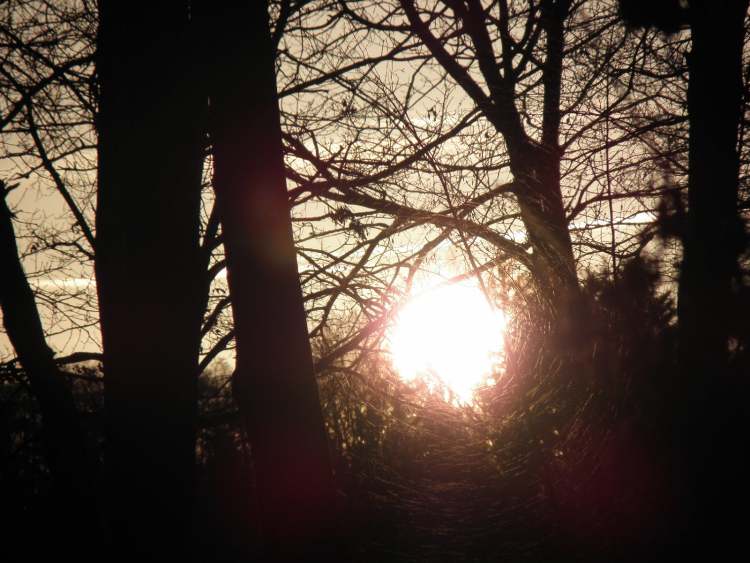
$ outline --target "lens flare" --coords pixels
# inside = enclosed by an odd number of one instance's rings
[[[412,381],[420,377],[429,382],[430,377],[437,379],[453,393],[455,399],[462,404],[471,404],[475,389],[492,382],[493,369],[499,361],[502,349],[502,337],[506,322],[504,314],[489,304],[481,289],[469,283],[461,283],[442,286],[422,293],[410,299],[398,312],[395,323],[389,335],[390,349],[394,366],[403,380]]]

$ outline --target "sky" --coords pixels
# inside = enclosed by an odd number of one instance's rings
[[[99,346],[97,330],[95,326],[95,286],[91,264],[68,263],[61,268],[45,252],[25,257],[24,264],[32,286],[40,290],[39,309],[50,334],[49,343],[57,353],[66,354],[78,350],[96,350]],[[25,236],[30,231],[43,232],[57,228],[63,233],[70,232],[71,221],[62,199],[52,186],[44,171],[40,170],[21,181],[21,187],[10,195],[9,202],[18,215],[17,227],[22,254],[29,250],[30,239]],[[418,131],[430,127],[430,109],[436,106],[441,110],[445,128],[471,107],[462,93],[439,83],[437,89],[432,89],[439,74],[425,75],[425,81],[416,85],[418,93],[408,115],[408,120]],[[325,140],[330,150],[335,151],[348,146],[351,125],[372,126],[374,122],[367,123],[367,107],[362,100],[356,100],[360,112],[352,120],[348,132],[343,129],[344,122],[331,117],[332,128],[327,129]],[[88,218],[93,219],[93,195],[89,186],[94,184],[89,178],[74,173],[70,165],[64,173]],[[388,253],[402,253],[417,242],[424,240],[424,230],[418,230],[395,238],[387,245],[383,245],[373,254],[373,260],[385,260]],[[621,223],[622,230],[652,218],[646,212],[621,203],[615,207],[615,220]],[[382,82],[401,81],[401,87],[411,78],[412,68],[408,63],[389,63],[381,66]],[[362,42],[353,37],[353,41],[340,55],[354,59],[358,56],[378,54],[388,46],[369,41]],[[0,158],[0,174],[11,179],[20,171],[38,165],[32,158]],[[573,222],[572,228],[593,227],[601,231],[601,238],[606,239],[609,223],[608,217],[582,215]],[[319,94],[314,94],[312,99],[289,97],[282,100],[282,107],[289,109],[317,102]],[[321,250],[342,249],[342,234],[320,239]],[[338,92],[333,88],[322,98],[329,107],[351,95]],[[314,215],[326,210],[322,205],[312,203],[294,212],[298,215]],[[511,226],[506,232],[511,239],[521,241],[524,237],[524,229]],[[10,347],[0,334],[0,360],[8,356]],[[281,67],[278,86],[283,90],[286,86],[285,76],[296,76]],[[454,256],[452,268],[459,269],[466,264],[463,257]],[[444,244],[439,251],[438,261],[447,262],[449,253],[443,252]],[[443,149],[443,154],[450,153],[454,148],[449,142]],[[488,183],[499,182],[508,178],[499,176],[489,179]],[[310,265],[301,258],[299,268],[304,271]],[[408,148],[407,137],[394,140]],[[373,132],[372,146],[377,147],[378,137]],[[89,164],[96,158],[90,155],[83,160]],[[363,248],[353,255],[352,260],[362,253]],[[76,323],[82,328],[70,330]],[[307,139],[307,149],[314,148]],[[476,187],[469,185],[467,192]],[[448,106],[440,106],[447,100]]]

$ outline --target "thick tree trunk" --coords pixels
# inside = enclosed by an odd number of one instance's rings
[[[746,244],[738,208],[739,160],[737,144],[742,108],[742,57],[748,0],[704,1],[689,2],[692,47],[688,60],[689,75],[688,102],[690,146],[689,160],[688,209],[683,241],[683,258],[679,283],[679,307],[680,365],[684,380],[683,410],[679,419],[678,440],[680,451],[678,472],[686,474],[685,515],[689,529],[681,535],[689,539],[685,544],[691,555],[699,559],[728,559],[744,546],[744,530],[741,520],[735,517],[750,503],[745,466],[739,458],[748,423],[746,400],[748,388],[747,374],[732,374],[729,365],[729,340],[731,328],[744,312],[735,310],[734,285],[740,282],[738,259]]]
[[[673,428],[674,491],[681,513],[675,516],[675,549],[698,560],[724,560],[745,548],[743,521],[735,516],[750,503],[745,466],[740,459],[748,421],[746,402],[748,387],[747,374],[732,373],[729,364],[729,337],[734,321],[743,322],[747,312],[734,310],[733,285],[740,281],[738,259],[747,244],[738,207],[739,170],[738,137],[742,108],[742,56],[745,39],[744,26],[749,0],[696,0],[647,5],[620,0],[621,15],[633,26],[653,26],[670,34],[690,23],[692,46],[688,59],[689,80],[687,105],[690,137],[689,158],[688,207],[683,233],[683,256],[679,284],[679,369],[684,381],[675,391],[677,410]]]
[[[187,1],[156,2],[101,1],[97,68],[100,88],[100,104],[97,118],[99,158],[96,267],[104,356],[107,447],[106,456],[108,499],[115,552],[125,560],[177,560],[189,554],[195,455],[197,397],[196,384],[201,314],[201,265],[199,249],[199,216],[202,161],[201,115],[203,103],[195,83],[197,77]]]
[[[55,364],[52,351],[47,345],[33,293],[25,276],[18,254],[10,212],[5,200],[4,185],[0,182],[0,285],[0,303],[5,330],[29,381],[32,392],[38,403],[42,419],[42,438],[46,450],[47,460],[54,481],[56,497],[50,505],[58,505],[61,511],[55,516],[70,519],[59,521],[60,541],[71,541],[64,532],[70,532],[74,527],[68,524],[86,522],[96,537],[87,545],[93,548],[103,531],[101,515],[99,511],[95,485],[98,480],[98,468],[90,450],[70,388]],[[87,559],[95,550],[77,548],[80,555]],[[71,550],[72,544],[57,547]]]
[[[533,272],[542,297],[546,300],[558,324],[569,325],[575,315],[580,297],[571,239],[562,199],[560,181],[560,158],[556,146],[542,147],[528,145],[511,163],[517,186],[516,192],[522,219],[533,251]]]
[[[232,301],[237,344],[237,367],[235,375],[235,396],[246,423],[252,449],[261,518],[267,559],[311,559],[332,556],[335,495],[327,442],[314,373],[301,292],[287,196],[274,65],[275,53],[271,40],[266,2],[223,3],[210,9],[210,25],[216,65],[210,75],[211,123],[215,171],[214,179],[227,256],[229,289]]]
[[[688,62],[689,70],[688,105],[690,136],[688,206],[687,223],[684,236],[684,255],[680,280],[679,313],[681,340],[681,353],[689,370],[701,378],[726,371],[729,333],[735,313],[732,306],[733,280],[738,279],[738,258],[744,248],[743,226],[738,212],[739,160],[737,147],[742,95],[742,52],[744,40],[744,18],[749,2],[740,0],[724,2],[691,2],[691,17],[692,47]]]

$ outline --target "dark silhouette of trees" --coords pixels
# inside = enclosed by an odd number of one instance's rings
[[[444,43],[430,31],[412,0],[405,0],[401,3],[414,33],[422,40],[436,59],[471,98],[505,141],[515,184],[514,189],[533,252],[533,270],[557,314],[567,318],[572,312],[572,301],[577,291],[577,277],[560,188],[560,149],[559,145],[560,101],[563,48],[563,27],[571,2],[550,0],[539,3],[538,14],[529,13],[529,21],[535,28],[518,42],[510,34],[508,17],[510,9],[505,1],[500,3],[501,18],[499,32],[502,60],[500,64],[487,26],[487,14],[479,2],[447,2],[446,6],[452,10],[459,33],[470,39],[484,84],[484,89],[471,77],[454,56],[446,51]],[[516,100],[517,83],[543,35],[545,41],[540,80],[543,85],[542,129],[540,139],[533,139],[525,130]],[[429,19],[437,17],[437,13],[426,13]],[[518,64],[514,64],[513,56],[520,55]]]
[[[721,3],[695,2],[690,5],[690,25],[692,46],[688,60],[689,80],[687,107],[690,123],[688,210],[683,234],[684,256],[681,268],[679,304],[682,356],[692,373],[700,379],[725,372],[727,368],[730,330],[736,313],[734,296],[740,279],[738,259],[746,247],[746,238],[738,207],[739,179],[738,139],[742,112],[742,57],[748,1]]]
[[[336,501],[329,455],[314,373],[288,207],[274,66],[275,55],[266,2],[238,4],[227,2],[206,7],[205,17],[211,60],[207,85],[210,99],[209,127],[213,151],[214,187],[227,257],[227,270],[237,346],[237,366],[233,380],[234,396],[240,408],[252,448],[262,531],[266,545],[265,556],[271,560],[330,559],[336,551],[335,528]]]
[[[497,555],[512,560],[628,560],[717,548],[723,527],[741,537],[725,516],[742,501],[743,476],[734,452],[742,437],[744,383],[711,375],[742,374],[748,343],[739,310],[745,242],[741,218],[746,149],[740,95],[745,3],[660,2],[649,11],[621,1],[630,28],[623,27],[615,0],[543,0],[539,2],[291,0],[133,4],[20,0],[0,4],[0,162],[4,178],[21,185],[2,216],[2,309],[12,347],[0,366],[0,458],[20,460],[0,469],[3,486],[27,479],[16,503],[30,523],[56,501],[45,497],[47,467],[67,491],[70,514],[93,515],[98,460],[86,460],[83,433],[89,434],[105,466],[106,554],[112,559],[347,559],[344,549],[373,560]],[[478,394],[475,410],[451,406],[440,389],[400,382],[383,352],[386,329],[424,271],[453,279],[477,278],[490,300],[510,311],[502,377]],[[76,362],[103,358],[90,348],[56,359],[47,346],[62,334],[96,334],[101,327],[104,367],[85,368]],[[61,206],[57,218],[31,214],[35,181],[56,194]],[[550,309],[577,346],[548,346]],[[81,282],[74,299],[50,288],[52,276]],[[679,350],[676,345],[670,275],[679,278]],[[671,251],[675,233],[684,247],[681,269],[670,269]],[[215,369],[236,343],[237,371]],[[99,307],[84,282],[96,264]],[[669,213],[667,202],[678,210],[687,187],[687,214]],[[42,462],[36,436],[44,438],[49,459]],[[77,530],[75,515],[55,538]]]
[[[187,2],[126,4],[106,1],[100,3],[97,65],[99,104],[96,119],[98,134],[98,193],[96,217],[96,270],[104,357],[107,446],[106,451],[106,484],[113,557],[168,560],[188,557],[193,502],[197,412],[197,368],[200,338],[203,270],[199,250],[199,216],[204,143],[200,117],[205,109],[195,79],[196,37]]]
[[[651,26],[672,34],[684,26],[689,26],[692,43],[687,59],[689,76],[686,104],[689,121],[688,209],[683,222],[677,229],[684,248],[680,276],[679,301],[682,357],[686,368],[695,377],[704,379],[714,373],[726,373],[736,290],[740,274],[739,258],[747,245],[739,205],[739,148],[743,93],[742,76],[742,53],[745,42],[745,20],[748,2],[694,2],[686,6],[679,2],[661,2],[647,9],[635,2],[620,1],[623,18],[632,26]]]
[[[73,528],[71,522],[90,521],[97,536],[102,533],[100,507],[97,496],[96,485],[99,469],[85,435],[70,387],[53,359],[52,350],[48,347],[32,291],[19,258],[12,221],[12,214],[5,200],[9,189],[0,181],[0,285],[0,302],[5,330],[17,354],[18,362],[25,372],[41,413],[42,436],[47,462],[53,478],[55,502],[66,508],[57,516],[72,519],[63,521],[59,527],[69,533]],[[93,553],[98,538],[94,538],[82,551],[82,558]],[[59,534],[60,541],[66,541],[65,532]]]
[[[514,182],[505,191],[515,194],[533,253],[530,260],[531,269],[553,311],[563,319],[567,318],[578,293],[576,269],[560,185],[560,129],[561,109],[560,100],[565,21],[570,8],[569,1],[544,1],[519,15],[527,20],[523,36],[517,37],[511,33],[510,25],[517,25],[518,14],[505,2],[499,2],[499,13],[484,8],[480,2],[446,2],[431,9],[420,9],[412,0],[405,0],[399,4],[411,32],[423,44],[440,67],[455,82],[504,141]],[[542,124],[538,137],[527,129],[518,97],[531,73],[540,89]],[[404,33],[404,25],[391,24],[394,32]],[[357,8],[353,2],[350,14]],[[360,13],[354,17],[367,18]]]
[[[559,287],[572,287],[572,315],[560,315],[563,324],[577,313],[577,270],[605,258],[616,263],[638,254],[651,238],[636,236],[636,222],[648,222],[646,211],[656,207],[656,198],[663,190],[659,158],[675,150],[661,146],[659,134],[677,139],[684,121],[671,100],[679,69],[669,68],[666,54],[673,46],[659,43],[655,35],[626,33],[617,22],[616,3],[507,3],[472,3],[472,10],[452,2],[413,7],[424,33],[433,33],[432,47],[443,52],[438,57],[417,32],[401,2],[383,2],[376,8],[366,3],[342,2],[345,20],[354,32],[369,33],[378,46],[387,38],[405,49],[391,69],[377,67],[351,84],[351,96],[326,94],[327,105],[314,105],[315,115],[304,113],[305,96],[289,100],[300,118],[288,117],[289,129],[299,132],[297,142],[285,137],[291,155],[288,176],[296,185],[290,192],[296,204],[300,252],[311,265],[303,277],[315,325],[311,335],[319,337],[331,309],[358,309],[370,333],[377,317],[386,318],[366,299],[357,300],[356,286],[376,288],[384,302],[403,289],[404,277],[386,278],[381,248],[408,240],[414,250],[407,254],[389,253],[391,272],[405,271],[434,256],[442,241],[449,242],[461,253],[467,269],[509,284],[494,267],[499,264],[514,277],[528,271],[548,304]],[[540,183],[562,201],[537,206],[537,213],[551,216],[533,221],[534,188],[523,189],[516,175],[526,173],[526,183],[549,173],[560,178]],[[348,232],[346,254],[331,259],[314,248],[329,232],[338,245],[338,233]],[[346,142],[341,149],[327,147],[326,125],[340,97],[344,106],[336,120]],[[538,274],[537,262],[549,262],[554,254],[565,257],[568,283],[555,282],[552,274]],[[506,91],[505,113],[495,107],[488,83]],[[324,202],[331,225],[321,219],[319,206],[305,207],[311,200]],[[376,277],[364,256],[379,255]],[[484,64],[474,40],[484,33]],[[562,45],[547,44],[546,33],[558,34]],[[349,267],[349,272],[337,279],[330,270]],[[645,78],[657,75],[664,80],[658,87]],[[526,144],[531,148],[512,152],[512,147]]]
[[[741,532],[731,515],[747,506],[748,496],[743,490],[745,478],[737,468],[737,441],[748,420],[741,398],[748,391],[745,377],[730,367],[731,347],[742,349],[736,331],[743,280],[741,258],[748,246],[740,206],[740,157],[743,123],[743,52],[746,42],[747,2],[661,2],[654,11],[621,0],[622,16],[633,26],[653,26],[669,34],[688,26],[692,44],[687,56],[688,82],[686,105],[689,121],[689,142],[687,210],[678,207],[673,232],[682,241],[683,253],[679,276],[679,366],[683,379],[677,398],[675,466],[686,474],[680,482],[685,499],[681,532],[686,538],[683,549],[701,557],[725,557],[741,546]]]
[[[98,333],[98,311],[95,296],[83,286],[62,288],[50,283],[36,283],[37,279],[47,280],[91,277],[93,254],[93,220],[95,141],[92,119],[95,100],[92,84],[94,72],[93,56],[96,14],[91,1],[55,3],[50,0],[24,0],[0,4],[1,67],[0,76],[0,152],[4,180],[21,185],[8,199],[9,206],[18,212],[17,235],[27,271],[37,298],[37,304],[48,335],[66,333],[82,344]],[[19,205],[26,198],[38,199],[38,205]],[[53,338],[49,340],[53,349],[59,345]]]

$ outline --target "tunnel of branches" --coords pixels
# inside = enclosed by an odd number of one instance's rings
[[[0,0],[0,167],[2,247],[0,277],[17,270],[31,305],[26,328],[38,323],[41,354],[70,391],[93,467],[107,466],[108,426],[101,279],[105,254],[117,255],[119,230],[158,249],[146,259],[108,270],[122,296],[138,290],[145,303],[167,301],[195,309],[194,355],[150,348],[151,356],[126,358],[130,370],[164,383],[178,370],[197,374],[194,514],[183,551],[202,560],[251,561],[264,557],[254,454],[241,399],[232,271],[228,275],[229,220],[238,201],[222,202],[222,185],[243,174],[221,176],[235,122],[256,127],[241,172],[263,168],[269,139],[278,141],[282,219],[291,236],[287,257],[298,266],[302,333],[308,327],[310,380],[317,387],[333,473],[336,522],[332,541],[353,561],[662,561],[690,549],[684,537],[705,532],[706,553],[725,533],[741,544],[738,521],[729,521],[727,506],[747,496],[736,453],[744,428],[750,339],[747,242],[750,84],[747,13],[734,22],[741,45],[734,75],[717,63],[722,12],[708,10],[708,2],[656,2],[652,13],[624,0],[458,1],[269,0],[265,2],[176,2],[171,8],[135,2],[169,28],[162,37],[153,19],[117,12],[135,30],[132,59],[116,85],[123,89],[140,80],[142,97],[115,101],[141,105],[148,120],[173,128],[148,127],[120,180],[125,198],[105,200],[97,183],[99,152],[111,117],[100,105],[108,74],[97,45],[123,38],[120,19],[104,33],[99,11],[117,2]],[[0,334],[0,549],[33,560],[61,546],[100,545],[93,511],[74,511],[56,489],[44,429],[44,408],[33,375],[3,330]],[[392,362],[389,340],[398,312],[427,274],[444,282],[474,282],[507,319],[491,383],[477,388],[468,403],[437,378],[405,379]],[[698,92],[696,75],[708,83],[734,76],[740,99],[729,204],[731,213],[720,216],[715,153],[702,170],[712,190],[696,201],[695,107],[706,97],[724,108],[723,86]],[[193,204],[193,276],[179,276],[179,251],[158,246],[177,215]],[[171,165],[188,153],[194,200],[165,197],[149,173]],[[702,293],[700,269],[683,257],[684,248],[699,248],[699,260],[731,262],[720,289]],[[258,93],[271,93],[270,111],[221,111]],[[721,365],[700,364],[703,337],[719,344]],[[141,336],[155,331],[145,322],[132,335],[133,349],[147,349]],[[273,318],[254,318],[250,334],[264,335]],[[264,211],[246,232],[263,236]],[[711,12],[712,33],[691,10]],[[694,329],[689,341],[684,327],[695,302]],[[110,487],[98,473],[90,478],[92,489]],[[709,209],[696,227],[695,208]],[[168,86],[149,99],[151,84]],[[4,320],[13,303],[2,295]],[[694,378],[717,372],[710,384]],[[167,351],[184,364],[168,365]],[[263,358],[259,373],[275,359]]]

